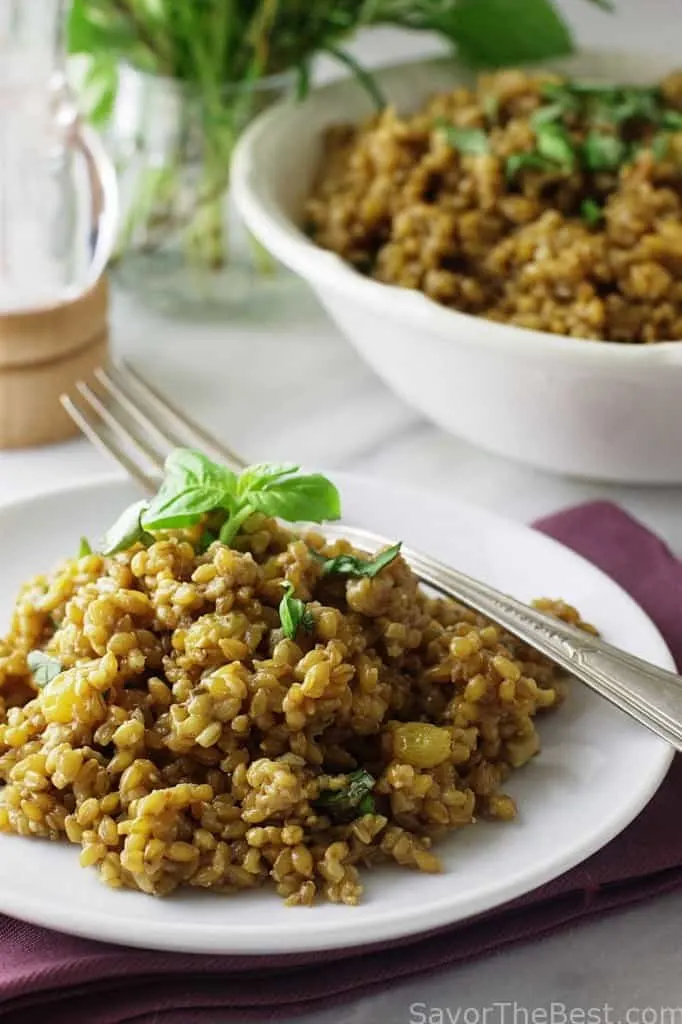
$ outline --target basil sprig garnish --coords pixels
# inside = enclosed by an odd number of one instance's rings
[[[346,776],[346,785],[341,789],[323,791],[315,802],[316,808],[322,811],[337,823],[347,822],[366,814],[371,814],[375,812],[375,802],[372,794],[375,784],[375,780],[372,775],[363,769],[359,769]]]
[[[261,463],[248,467],[239,475],[194,449],[178,448],[167,457],[162,484],[157,495],[149,501],[139,501],[125,510],[105,537],[102,553],[108,555],[130,548],[138,541],[147,544],[155,540],[150,532],[190,527],[202,521],[205,516],[213,513],[221,525],[216,526],[217,534],[210,531],[201,538],[200,547],[208,546],[215,538],[229,545],[245,521],[255,512],[293,522],[301,521],[318,522],[339,519],[341,514],[339,493],[331,481],[321,474],[300,474],[298,465]]]
[[[300,627],[309,632],[314,629],[314,619],[312,614],[301,599],[294,597],[294,585],[288,580],[283,582],[284,593],[279,605],[279,612],[282,630],[288,638],[294,640]]]
[[[35,685],[41,689],[46,686],[63,671],[63,666],[57,659],[52,657],[41,650],[33,650],[27,654],[27,664],[32,674]]]
[[[349,554],[342,554],[329,559],[325,559],[322,566],[322,575],[343,575],[357,578],[366,577],[372,578],[397,558],[401,550],[402,542],[398,542],[370,559],[365,559]]]

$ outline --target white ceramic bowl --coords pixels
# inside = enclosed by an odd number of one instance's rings
[[[491,450],[551,471],[606,480],[639,483],[682,483],[682,342],[666,342],[651,346],[588,342],[494,323],[442,307],[420,293],[382,284],[364,277],[336,256],[315,246],[301,230],[302,209],[319,162],[324,128],[331,124],[362,119],[371,109],[365,92],[351,79],[320,89],[302,104],[286,103],[263,114],[245,133],[235,155],[232,180],[235,199],[250,230],[279,260],[306,280],[359,353],[399,395],[447,430]],[[471,76],[450,58],[403,64],[377,73],[381,89],[402,112],[418,108],[430,94]],[[653,82],[672,69],[670,58],[590,51],[551,65],[570,74],[641,84]]]

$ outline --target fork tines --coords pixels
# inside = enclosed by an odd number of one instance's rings
[[[166,454],[175,447],[186,446],[200,448],[233,468],[240,469],[246,464],[243,460],[161,394],[125,361],[96,369],[92,383],[81,380],[76,383],[76,393],[61,395],[61,404],[90,442],[119,465],[145,489],[152,490],[156,488]]]

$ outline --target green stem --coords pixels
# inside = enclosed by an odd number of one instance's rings
[[[333,45],[326,45],[326,51],[331,56],[351,70],[370,97],[378,110],[385,108],[387,104],[386,100],[372,75],[345,50]]]
[[[232,542],[243,524],[254,512],[253,508],[248,503],[240,509],[232,513],[221,529],[219,538],[222,543],[229,546]]]

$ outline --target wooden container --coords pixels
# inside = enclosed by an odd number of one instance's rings
[[[106,280],[102,278],[91,290],[76,300],[39,311],[0,313],[0,448],[15,448],[59,442],[79,432],[59,403],[59,395],[72,390],[76,381],[89,376],[94,368],[106,362],[108,350],[108,292]]]

